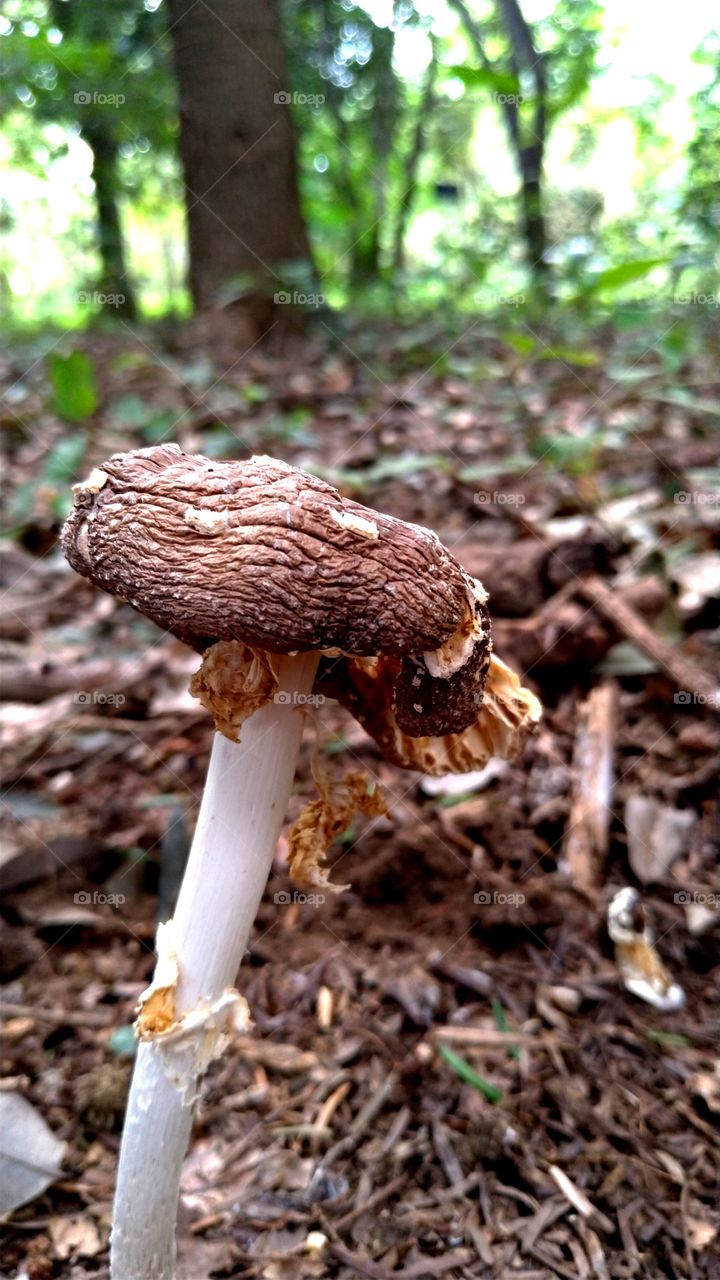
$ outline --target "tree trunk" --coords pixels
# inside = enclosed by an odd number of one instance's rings
[[[261,330],[269,327],[273,314],[273,294],[293,292],[293,280],[283,266],[302,263],[307,273],[312,258],[299,203],[294,140],[289,103],[293,93],[286,74],[279,15],[274,0],[257,3],[240,0],[203,0],[202,4],[188,5],[187,0],[169,0],[169,13],[179,87],[181,131],[180,147],[185,179],[190,259],[190,287],[198,310],[217,305],[221,288],[236,284]]]
[[[117,200],[117,164],[119,145],[113,131],[114,126],[106,107],[100,106],[99,110],[83,108],[77,119],[82,137],[92,151],[96,214],[96,241],[101,260],[101,278],[99,292],[111,301],[104,304],[109,311],[127,320],[136,318],[136,307],[134,293],[127,271],[124,243]],[[50,11],[53,23],[64,36],[100,45],[107,40],[107,16],[93,0],[68,4],[61,0],[50,0]]]
[[[373,55],[371,64],[374,74],[372,113],[370,119],[370,134],[372,149],[372,160],[367,174],[370,190],[370,224],[355,244],[353,252],[352,283],[360,286],[377,279],[380,273],[381,235],[386,213],[389,158],[392,152],[398,118],[397,99],[397,82],[392,65],[395,35],[392,29],[376,28],[373,34]]]
[[[417,187],[417,176],[426,140],[427,125],[432,113],[434,102],[434,87],[437,68],[437,54],[436,39],[431,35],[432,51],[431,60],[428,67],[426,80],[418,108],[411,146],[405,164],[403,188],[400,198],[393,244],[393,272],[396,277],[405,269],[405,238]]]
[[[496,0],[497,10],[510,44],[510,66],[517,83],[521,69],[532,79],[534,88],[534,108],[529,129],[524,132],[520,109],[522,101],[519,94],[497,95],[520,180],[519,196],[527,263],[536,291],[541,298],[547,295],[550,270],[545,255],[547,244],[543,206],[543,166],[547,128],[546,85],[544,55],[535,49],[532,28],[525,19],[517,0]],[[500,69],[487,55],[480,26],[470,13],[464,0],[449,0],[459,14],[467,35],[480,63],[486,70],[493,71]],[[533,142],[524,141],[528,133]]]
[[[534,155],[535,148],[526,148],[520,155],[521,181],[521,200],[524,236],[529,269],[537,286],[544,290],[549,267],[544,255],[547,248],[547,238],[543,210],[542,187],[542,166],[538,156]]]
[[[102,267],[100,290],[103,297],[108,300],[105,305],[114,309],[114,313],[126,319],[134,319],[136,312],[134,295],[127,271],[122,233],[116,195],[117,189],[117,165],[118,145],[114,138],[96,125],[82,126],[82,136],[93,153],[93,166],[92,175],[95,187],[97,241]]]
[[[535,46],[532,27],[526,20],[517,0],[497,0],[498,10],[510,42],[513,72],[518,80],[521,68],[532,79],[534,87],[534,107],[529,131],[533,142],[524,140],[520,112],[516,113],[517,129],[517,159],[521,182],[521,201],[528,266],[538,293],[542,296],[547,292],[549,265],[545,258],[547,243],[543,210],[543,164],[547,129],[546,86],[544,55]]]

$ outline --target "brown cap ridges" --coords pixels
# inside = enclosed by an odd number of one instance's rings
[[[163,628],[201,650],[217,640],[235,640],[269,653],[332,651],[361,658],[383,656],[399,659],[393,697],[399,727],[412,737],[460,732],[477,718],[489,665],[491,648],[485,592],[467,575],[432,531],[377,512],[344,498],[331,484],[269,457],[224,462],[185,453],[176,445],[163,445],[113,456],[75,489],[75,505],[63,532],[63,546],[70,563],[82,575],[131,604]]]

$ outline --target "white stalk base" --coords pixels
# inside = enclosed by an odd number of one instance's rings
[[[303,716],[292,695],[311,693],[318,659],[317,653],[279,659],[276,665],[279,687],[286,699],[261,708],[243,726],[239,745],[215,734],[205,792],[173,923],[173,940],[179,971],[174,1007],[178,1018],[211,1007],[234,982],[266,884],[289,799],[302,732]],[[170,1082],[163,1045],[155,1038],[140,1043],[126,1114],[118,1172],[111,1246],[111,1280],[175,1280],[175,1225],[181,1170],[191,1131],[193,1108],[183,1098],[194,1094],[199,1078],[190,1068],[178,1084]]]

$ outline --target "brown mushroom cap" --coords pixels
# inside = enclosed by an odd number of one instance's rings
[[[163,445],[115,455],[75,490],[75,507],[63,530],[63,549],[77,572],[128,602],[159,625],[200,650],[219,640],[236,639],[263,651],[282,653],[335,650],[357,657],[391,656],[400,659],[393,694],[398,725],[412,737],[461,732],[477,718],[492,651],[484,590],[470,578],[430,530],[381,514],[345,498],[329,483],[266,456],[242,462],[223,462],[183,453],[177,445]]]

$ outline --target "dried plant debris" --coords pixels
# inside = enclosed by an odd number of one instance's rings
[[[59,1175],[66,1145],[56,1137],[36,1109],[17,1092],[0,1093],[0,1214],[5,1215],[38,1197]]]
[[[655,948],[654,932],[648,922],[645,911],[637,891],[629,886],[615,893],[608,908],[608,932],[614,944],[619,969],[626,988],[644,1001],[653,1005],[662,1012],[671,1012],[683,1006],[686,997],[679,984],[672,979]]]
[[[307,345],[284,356],[259,349],[208,364],[208,386],[226,370],[222,427],[188,405],[170,362],[127,338],[83,334],[102,368],[104,390],[82,466],[97,469],[83,512],[123,498],[103,460],[152,439],[114,413],[129,389],[155,412],[173,410],[182,449],[220,456],[274,452],[329,483],[327,539],[357,563],[377,564],[390,518],[435,529],[459,566],[488,589],[494,648],[483,695],[488,696],[498,653],[543,702],[543,717],[521,755],[484,775],[459,774],[460,791],[426,794],[413,761],[442,773],[443,737],[412,738],[378,712],[364,659],[382,658],[400,676],[398,654],[337,652],[323,659],[317,712],[328,771],[365,770],[380,781],[393,815],[362,823],[360,840],[343,839],[331,879],[353,884],[352,894],[292,894],[282,911],[268,894],[238,983],[256,1024],[211,1064],[183,1177],[179,1276],[358,1278],[448,1276],[449,1280],[718,1280],[720,1083],[718,1069],[717,719],[709,688],[695,677],[717,667],[712,569],[717,550],[716,502],[672,501],[671,471],[687,495],[714,492],[697,470],[717,462],[710,415],[692,418],[677,406],[667,413],[617,386],[611,393],[623,447],[593,447],[593,469],[581,474],[524,454],[526,426],[508,399],[502,339],[475,331],[450,352],[453,371],[404,369],[396,328],[372,339],[393,351],[394,369],[381,387],[351,356]],[[25,374],[22,414],[33,434],[14,434],[7,461],[9,497],[29,488],[33,506],[2,558],[1,662],[10,699],[2,758],[7,788],[0,817],[5,876],[0,951],[3,1096],[22,1096],[68,1153],[58,1176],[2,1222],[0,1273],[40,1280],[106,1279],[108,1226],[134,1009],[152,974],[160,848],[178,806],[192,817],[206,767],[213,720],[186,688],[199,659],[125,605],[69,572],[56,546],[58,503],[68,481],[37,482],[68,432],[45,404],[43,362]],[[613,749],[615,780],[603,877],[639,885],[667,974],[661,990],[682,986],[685,1004],[665,1012],[625,989],[606,937],[606,887],[582,895],[563,870],[581,706],[604,681],[596,666],[618,641],[632,642],[644,663],[620,674]],[[608,392],[613,340],[580,385],[559,361],[522,365],[523,395],[531,395],[538,433],[563,435]],[[177,510],[177,529],[198,556],[223,559],[227,502],[189,492]],[[631,795],[693,818],[670,865],[661,822],[636,830],[651,852],[629,856],[626,820]],[[466,620],[467,583],[458,572],[456,608],[440,597],[443,631],[417,653],[435,653]],[[311,795],[311,741],[303,747],[291,820]],[[277,437],[277,422],[312,405],[311,432]],[[285,614],[307,600],[298,559],[282,601]],[[353,671],[340,706],[324,678],[337,662]],[[383,732],[407,768],[399,773],[375,742]],[[709,357],[687,369],[694,382],[717,377]],[[254,647],[247,636],[209,632],[207,641]],[[607,592],[580,593],[588,572],[604,580]],[[137,490],[137,506],[149,517],[154,492]],[[14,384],[19,370],[8,355],[0,379]],[[438,1054],[440,1042],[452,1049],[464,1075]],[[277,525],[273,507],[252,552]],[[482,405],[473,370],[484,364]],[[248,410],[247,386],[263,388]]]
[[[387,813],[387,806],[381,789],[369,775],[361,770],[348,771],[341,779],[334,779],[317,766],[312,770],[320,796],[306,805],[288,833],[288,859],[291,878],[299,887],[313,891],[338,893],[351,886],[329,882],[327,869],[323,865],[328,850],[334,839],[346,829],[357,813],[372,818]]]

